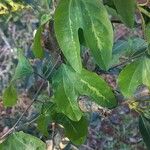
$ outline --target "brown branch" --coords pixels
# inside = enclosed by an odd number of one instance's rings
[[[45,80],[44,80],[39,88],[33,98],[31,103],[22,114],[20,117],[13,126],[12,128],[11,128],[4,134],[0,137],[0,140],[2,140],[13,132],[16,128],[16,127],[22,119],[23,117],[33,104],[36,100],[36,99],[38,96],[38,95],[42,89],[43,86],[45,82]],[[50,74],[51,76],[51,74],[58,63],[59,59],[59,56],[57,60],[56,61],[56,62],[51,70],[47,76],[47,78]],[[48,68],[45,73],[46,74],[48,70]]]

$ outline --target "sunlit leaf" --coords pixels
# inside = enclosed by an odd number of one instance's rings
[[[23,132],[14,132],[16,133],[12,133],[1,145],[0,143],[0,150],[46,150],[46,144],[42,141],[36,137],[33,136],[25,133]]]
[[[149,87],[150,89],[150,82],[149,78],[150,70],[150,60],[147,56],[143,57],[128,65],[122,70],[119,76],[118,81],[119,86],[123,94],[128,97],[133,96],[134,93],[136,89],[139,85],[143,84]]]
[[[55,30],[57,39],[60,46],[67,60],[76,72],[81,72],[82,68],[81,60],[80,55],[80,47],[78,31],[82,29],[83,30],[83,34],[87,45],[89,47],[94,58],[96,63],[103,69],[107,70],[110,64],[112,51],[113,39],[113,32],[109,17],[106,10],[101,1],[97,0],[77,0],[79,1],[73,0],[61,0],[56,10],[55,15],[54,22],[55,20]]]

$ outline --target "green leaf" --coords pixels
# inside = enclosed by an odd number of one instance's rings
[[[81,95],[86,95],[90,97],[95,102],[100,105],[104,107],[112,108],[116,106],[117,104],[117,102],[115,97],[113,93],[111,88],[108,85],[101,77],[94,73],[88,71],[84,69],[83,69],[81,73],[79,76],[78,81],[76,81],[76,87],[78,91]]]
[[[42,105],[41,114],[38,119],[37,122],[38,126],[37,124],[37,129],[46,136],[48,136],[48,132],[47,130],[48,126],[52,121],[52,114],[56,112],[55,111],[56,105],[54,103],[50,102],[46,103],[45,103]]]
[[[54,95],[54,101],[56,102],[58,109],[58,111],[64,114],[69,118],[74,121],[79,121],[81,119],[82,115],[82,113],[78,105],[77,99],[78,97],[78,95],[74,93],[73,92],[68,95],[67,94],[65,91],[65,90],[62,83],[60,83]]]
[[[14,86],[12,85],[14,84],[10,84],[4,91],[3,96],[3,102],[4,106],[9,107],[10,107],[16,104],[17,100],[17,92]]]
[[[122,70],[119,76],[118,81],[119,86],[123,94],[128,97],[132,96],[135,91],[137,87],[138,86],[142,84],[143,84],[149,87],[150,89],[150,82],[149,78],[150,70],[150,60],[147,56],[143,57],[128,65]]]
[[[135,16],[136,4],[136,0],[113,0],[114,2],[115,7],[116,7],[118,13],[121,17],[121,19],[128,27],[133,28],[135,20]]]
[[[146,145],[148,150],[150,150],[150,120],[149,120],[142,116],[140,116],[139,119],[139,128],[144,141]]]
[[[65,71],[64,75],[67,79],[68,77],[68,84],[69,84],[76,88],[74,89],[81,95],[86,95],[90,97],[95,102],[100,105],[104,107],[112,108],[116,106],[117,104],[117,102],[112,91],[112,90],[102,78],[96,74],[91,72],[84,69],[79,73],[75,72],[72,68],[66,65],[64,65]],[[68,92],[66,93],[71,93],[69,90],[73,88],[68,85]]]
[[[21,132],[16,132],[12,134],[1,144],[0,145],[0,149],[3,150],[46,150],[46,144],[44,142],[37,138],[31,135]]]
[[[65,116],[61,114],[57,114],[55,117],[55,119],[56,121],[64,126],[65,134],[71,141],[73,143],[77,145],[80,145],[84,143],[85,142],[88,130],[88,124],[85,116],[81,116],[83,117],[78,121],[73,121],[68,118]]]
[[[42,38],[43,26],[41,26],[37,29],[34,39],[34,43],[33,44],[32,51],[35,57],[40,58],[40,59],[44,58],[44,52],[42,44]]]
[[[27,59],[20,50],[18,56],[18,64],[16,68],[15,73],[12,80],[14,81],[15,80],[20,79],[24,77],[32,74],[33,72],[33,71],[32,67]]]
[[[51,18],[51,16],[47,14],[44,14],[41,18],[41,24],[37,30],[35,35],[33,44],[32,51],[35,57],[39,58],[40,59],[44,58],[44,50],[42,44],[42,33],[45,25]]]
[[[77,0],[61,0],[56,10],[55,15],[54,22],[55,20],[55,30],[57,39],[60,46],[67,60],[76,72],[81,72],[82,68],[80,53],[80,45],[78,32],[81,28],[82,29],[84,37],[85,40],[87,45],[90,49],[93,56],[97,64],[103,69],[108,69],[111,59],[112,48],[113,42],[113,32],[111,24],[106,9],[103,5],[99,0]]]
[[[54,101],[56,102],[59,112],[63,113],[64,114],[69,118],[74,121],[79,121],[81,119],[82,115],[82,113],[80,109],[77,101],[78,97],[78,95],[73,84],[72,83],[72,79],[69,77],[70,75],[67,69],[66,65],[62,65],[59,70],[58,70],[56,75],[55,75],[53,79],[54,91]]]
[[[132,39],[123,40],[119,40],[114,44],[113,49],[113,55],[112,64],[119,64],[120,62],[120,58],[123,57],[129,58],[130,57],[138,53],[140,53],[147,49],[147,45],[148,46],[146,41],[144,39],[138,38],[132,38],[134,39],[130,38]]]

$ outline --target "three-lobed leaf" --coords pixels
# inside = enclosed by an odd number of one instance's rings
[[[83,35],[87,45],[90,49],[93,56],[96,62],[102,69],[107,70],[109,66],[111,59],[112,48],[113,42],[113,32],[111,24],[106,10],[101,1],[95,0],[61,0],[56,10],[55,15],[54,21],[55,23],[55,31],[58,42],[67,60],[76,72],[81,72],[82,68],[82,66],[80,54],[80,45],[78,31],[83,31]]]
[[[0,143],[0,150],[46,150],[46,144],[42,141],[36,137],[33,136],[20,131],[21,132],[16,132],[11,134],[1,145]]]

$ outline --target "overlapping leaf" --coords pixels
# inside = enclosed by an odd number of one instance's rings
[[[72,86],[70,79],[66,77],[65,68],[62,66],[60,74],[58,74],[58,78],[56,75],[55,78],[53,80],[53,84],[59,84],[56,87],[56,89],[54,95],[54,99],[58,107],[58,110],[62,113],[64,113],[67,117],[71,119],[71,120],[78,121],[81,119],[82,115],[82,113],[78,105],[77,100],[78,96],[75,90],[73,84]],[[56,83],[57,82],[59,83]]]
[[[59,45],[68,61],[76,72],[81,72],[82,68],[81,60],[80,55],[80,46],[78,34],[79,29],[83,30],[83,34],[86,41],[87,46],[90,48],[92,55],[93,55],[96,62],[102,69],[108,69],[110,63],[111,57],[111,53],[113,41],[113,33],[111,24],[106,10],[101,1],[97,0],[61,0],[55,13],[55,29],[56,35]]]
[[[56,105],[55,104],[51,102],[46,102],[48,103],[44,103],[41,110],[41,113],[37,121],[37,125],[38,123],[37,128],[37,129],[46,136],[48,136],[48,129],[47,131],[48,126],[52,121],[52,114],[56,112],[55,107],[56,109]]]
[[[114,4],[119,15],[121,16],[121,20],[129,27],[133,28],[135,20],[135,16],[136,4],[136,0],[113,0]]]
[[[70,67],[66,65],[63,65],[63,72],[65,80],[66,83],[66,81],[69,83],[65,84],[68,86],[64,86],[65,92],[68,95],[72,94],[72,92],[76,92],[76,90],[79,94],[80,95],[86,95],[90,97],[93,101],[100,105],[104,107],[112,108],[116,106],[117,104],[117,102],[111,88],[110,88],[104,80],[99,77],[101,76],[96,75],[96,74],[83,69],[81,72],[82,73],[77,73]]]
[[[81,116],[83,117],[78,121],[73,121],[68,118],[62,114],[57,114],[54,119],[56,122],[64,126],[65,134],[71,141],[73,143],[77,145],[79,145],[85,142],[86,136],[87,136],[88,128],[88,124],[87,120],[85,116]]]
[[[150,72],[150,60],[149,58],[145,56],[140,59],[139,59],[125,67],[120,74],[118,79],[118,83],[123,94],[128,97],[132,96],[136,89],[139,85],[143,84],[149,87],[150,89],[150,82],[149,78]]]
[[[21,132],[16,132],[12,134],[1,144],[0,145],[0,150],[46,150],[46,144],[42,141],[39,139],[31,135]]]

